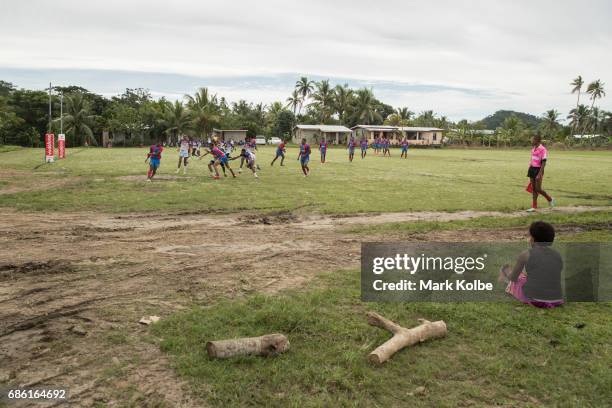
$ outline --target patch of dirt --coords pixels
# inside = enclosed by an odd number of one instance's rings
[[[62,273],[67,274],[73,271],[72,265],[68,262],[60,260],[48,260],[50,261],[34,262],[27,262],[18,264],[8,263],[0,263],[0,280],[11,279],[18,279],[20,275],[33,275],[54,274],[58,274]]]
[[[494,234],[497,240],[525,240],[525,229],[458,231],[433,231],[425,234],[360,236],[346,232],[346,225],[397,222],[464,219],[485,216],[519,216],[525,213],[504,214],[493,212],[362,214],[346,217],[283,213],[261,215],[250,213],[228,214],[137,214],[108,215],[92,212],[43,214],[0,209],[0,381],[13,385],[43,384],[70,387],[72,406],[92,406],[96,404],[138,406],[144,401],[151,405],[198,407],[205,404],[191,395],[187,386],[176,375],[166,357],[151,340],[149,329],[138,323],[142,316],[156,315],[163,318],[193,305],[210,305],[222,298],[236,298],[255,292],[273,293],[287,288],[307,286],[315,275],[322,272],[359,267],[361,241],[486,241]],[[603,209],[590,207],[557,208],[561,213]]]

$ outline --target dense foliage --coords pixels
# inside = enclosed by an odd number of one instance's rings
[[[0,81],[0,144],[12,144],[26,146],[38,146],[48,129],[58,134],[62,125],[69,146],[82,145],[100,145],[104,131],[108,132],[114,143],[125,146],[138,145],[160,140],[173,144],[183,133],[204,140],[214,128],[246,129],[249,136],[263,135],[288,139],[295,124],[340,124],[350,127],[358,124],[437,127],[447,130],[445,142],[453,144],[495,146],[526,145],[534,132],[541,132],[547,140],[567,144],[608,145],[612,134],[612,113],[600,109],[594,104],[606,94],[600,80],[590,83],[583,92],[584,82],[580,76],[571,83],[573,93],[577,94],[576,108],[572,109],[567,116],[569,125],[560,124],[558,111],[550,110],[538,117],[524,113],[502,110],[477,122],[461,121],[454,123],[430,110],[416,114],[405,107],[395,108],[377,99],[370,88],[352,89],[346,84],[333,86],[327,79],[316,83],[303,76],[296,82],[294,90],[284,103],[279,101],[267,105],[250,103],[243,100],[231,103],[202,87],[192,95],[186,95],[183,101],[169,101],[164,98],[154,100],[147,89],[126,89],[123,94],[107,98],[77,86],[55,87],[52,93],[52,121],[48,118],[48,92],[20,89],[8,82]],[[580,95],[589,95],[590,105],[580,104]],[[64,118],[59,118],[61,96]],[[588,137],[574,138],[575,133]]]

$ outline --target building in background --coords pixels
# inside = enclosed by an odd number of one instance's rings
[[[327,141],[332,144],[343,144],[347,142],[348,138],[352,130],[344,126],[336,125],[296,125],[293,130],[293,136],[292,141],[297,144],[300,143],[303,138],[305,138],[309,144],[318,143],[322,140],[323,136],[325,136]]]
[[[234,141],[235,143],[246,140],[248,131],[243,129],[226,130],[218,129],[213,129],[212,136],[224,141]]]

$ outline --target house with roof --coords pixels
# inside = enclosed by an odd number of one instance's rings
[[[301,143],[301,139],[305,138],[309,144],[318,143],[325,137],[328,142],[332,144],[343,144],[347,142],[348,137],[351,133],[351,129],[340,125],[325,125],[321,124],[317,125],[307,125],[299,124],[294,127],[292,141],[297,144]]]
[[[410,145],[439,146],[443,143],[443,133],[445,129],[430,127],[398,127],[401,134],[401,138],[406,137]]]
[[[373,142],[375,139],[385,137],[392,141],[391,142],[397,141],[397,137],[399,136],[399,128],[395,126],[379,125],[356,125],[351,128],[354,137],[358,140],[365,138],[369,142]]]
[[[247,138],[247,130],[243,129],[233,129],[229,130],[217,129],[213,129],[212,136],[220,140],[227,141],[234,141],[235,143],[243,141]]]
[[[385,137],[390,140],[391,145],[398,145],[405,136],[409,144],[413,145],[434,146],[441,146],[443,139],[443,135],[444,129],[431,127],[403,127],[384,125],[358,125],[351,128],[354,136],[357,140],[364,138],[368,140],[371,144],[375,139]]]

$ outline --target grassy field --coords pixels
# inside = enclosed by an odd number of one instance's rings
[[[197,308],[162,322],[154,327],[154,333],[162,339],[161,348],[175,356],[176,370],[190,381],[195,392],[214,406],[412,406],[443,407],[466,406],[585,406],[604,407],[612,398],[612,372],[609,365],[612,360],[612,351],[609,341],[612,331],[609,318],[612,304],[572,304],[557,310],[546,311],[511,303],[472,303],[450,304],[422,303],[368,304],[359,300],[359,271],[339,271],[324,276],[317,282],[320,287],[303,292],[292,291],[280,296],[254,296],[245,301],[224,302],[209,308]],[[364,314],[370,310],[374,310],[407,327],[416,325],[416,318],[441,319],[447,321],[449,333],[446,338],[401,351],[382,367],[370,366],[366,360],[366,354],[389,338],[389,333],[367,325]],[[209,360],[203,346],[205,340],[248,336],[275,332],[285,333],[290,337],[291,351],[276,358],[243,357],[227,361]]]
[[[330,149],[328,163],[321,166],[315,151],[311,159],[312,176],[306,179],[301,174],[297,160],[297,148],[289,148],[285,167],[268,166],[275,149],[266,146],[256,153],[262,170],[258,181],[247,170],[236,180],[210,180],[204,161],[193,161],[187,176],[173,177],[148,184],[143,181],[146,173],[145,149],[121,149],[77,148],[68,150],[68,158],[53,164],[42,164],[42,149],[7,149],[0,153],[0,172],[8,176],[0,177],[0,205],[25,210],[93,210],[109,212],[140,211],[215,211],[256,210],[267,211],[305,209],[309,211],[331,213],[421,211],[428,210],[494,210],[509,211],[527,208],[530,203],[529,195],[524,191],[529,152],[524,150],[476,150],[412,149],[407,160],[400,160],[398,150],[392,150],[393,158],[384,158],[371,154],[363,161],[359,158],[349,164],[345,149]],[[612,205],[612,153],[552,151],[546,173],[545,187],[557,200],[559,205]],[[172,149],[165,152],[159,176],[175,176],[177,153]],[[29,183],[35,189],[20,189]]]
[[[296,224],[247,224],[213,227],[217,237],[244,231],[244,242],[218,242],[192,224],[193,230],[167,234],[158,242],[111,214],[113,228],[89,226],[89,218],[71,211],[121,212],[198,212],[187,216],[206,219],[199,212],[296,211],[296,219],[307,219],[313,213],[491,210],[510,212],[529,207],[531,197],[524,191],[529,152],[524,150],[410,150],[407,161],[392,150],[392,158],[371,155],[348,163],[345,149],[330,149],[327,165],[320,165],[316,152],[311,159],[312,177],[304,178],[299,169],[296,147],[289,149],[285,167],[268,166],[275,149],[264,147],[257,154],[261,169],[259,181],[245,169],[238,179],[211,180],[205,165],[207,161],[193,161],[187,176],[175,174],[177,154],[173,148],[165,153],[159,175],[153,183],[144,182],[146,149],[68,149],[68,158],[53,164],[42,164],[42,150],[0,147],[0,207],[16,209],[25,213],[7,212],[28,219],[32,215],[24,211],[61,211],[87,223],[47,239],[46,233],[35,242],[6,234],[7,242],[22,250],[47,247],[55,257],[58,237],[66,239],[66,245],[77,245],[72,239],[92,239],[101,250],[78,265],[91,265],[92,259],[108,259],[98,239],[139,244],[166,268],[154,282],[189,273],[188,285],[168,288],[156,287],[153,301],[164,292],[171,307],[173,297],[194,296],[176,308],[148,306],[146,311],[163,317],[148,330],[134,323],[131,316],[125,325],[105,333],[103,325],[93,324],[106,342],[102,349],[125,346],[125,355],[137,355],[132,371],[135,400],[118,389],[116,398],[126,406],[157,405],[138,390],[143,354],[133,354],[140,342],[168,354],[179,378],[190,383],[189,392],[211,406],[604,406],[612,399],[612,303],[571,303],[554,310],[541,310],[516,303],[362,303],[358,270],[355,270],[359,242],[375,238],[426,241],[437,239],[431,234],[449,232],[454,238],[479,234],[494,240],[497,232],[509,239],[522,239],[516,230],[542,218],[560,228],[559,241],[612,242],[612,211],[542,212],[534,215],[502,214],[465,220],[348,224],[322,231],[311,241],[309,228],[292,236]],[[561,206],[612,206],[612,152],[551,151],[544,185]],[[418,317],[446,320],[449,330],[448,337],[401,351],[381,368],[367,364],[367,354],[390,337],[386,331],[366,325],[365,312],[374,310],[406,327],[414,326]],[[205,351],[205,340],[258,335],[274,332],[287,333],[291,342],[291,351],[275,358],[234,358],[226,361],[209,361]],[[265,271],[281,276],[278,260],[295,256],[284,264],[295,266],[291,272],[309,268],[322,237],[341,262],[330,268],[327,257],[318,263],[323,266],[273,295],[236,290],[253,278],[248,265],[263,261]],[[224,270],[211,275],[206,263],[218,244],[235,244],[236,253],[222,252]],[[111,389],[128,380],[127,366],[107,365],[102,372]],[[155,272],[149,262],[122,270],[119,281]],[[114,275],[115,263],[99,267],[100,279]],[[158,252],[157,245],[186,250],[180,260],[180,251]],[[292,240],[291,245],[274,245],[278,239]],[[129,299],[120,308],[127,309],[138,302]],[[60,288],[53,299],[64,299]]]

